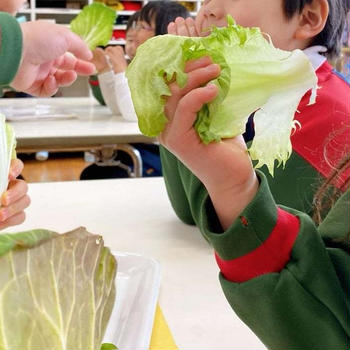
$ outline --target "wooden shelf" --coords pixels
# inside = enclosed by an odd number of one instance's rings
[[[34,20],[39,19],[44,15],[46,19],[51,16],[53,17],[49,19],[57,20],[60,24],[68,25],[70,21],[69,17],[77,15],[81,11],[80,9],[41,7],[36,7],[36,0],[31,0],[30,7],[21,9],[18,13],[20,15],[29,15],[30,20]],[[202,0],[181,0],[183,2],[190,3],[194,3],[194,7],[195,11],[190,12],[192,16],[196,16],[197,13],[201,5]],[[128,16],[132,15],[136,11],[117,11],[119,16]],[[126,40],[111,40],[110,43],[112,45],[124,45]],[[114,28],[116,30],[125,30],[127,25],[123,24],[121,25],[115,25]],[[143,6],[151,0],[132,0],[136,2],[141,2]],[[94,2],[94,0],[85,0],[86,5],[90,4]],[[171,0],[173,1],[182,2],[175,0]],[[83,5],[84,3],[82,0],[81,2]],[[66,21],[68,23],[61,23]]]

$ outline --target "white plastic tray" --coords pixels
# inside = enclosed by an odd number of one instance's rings
[[[117,258],[118,266],[116,284],[116,300],[108,326],[104,338],[104,342],[112,343],[117,346],[119,350],[148,350],[153,327],[155,311],[158,298],[160,283],[160,264],[155,260],[139,255],[129,253],[117,252],[112,253]]]
[[[42,105],[32,101],[27,102],[27,99],[23,99],[23,105],[17,106],[9,106],[1,107],[1,113],[3,113],[8,121],[15,122],[38,120],[69,119],[75,118],[78,116],[74,113],[70,112],[62,112],[62,110],[48,105]]]

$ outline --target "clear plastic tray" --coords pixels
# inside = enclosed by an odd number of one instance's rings
[[[119,350],[144,350],[149,349],[150,341],[153,327],[155,311],[158,298],[160,283],[160,264],[156,260],[135,254],[119,252],[112,252],[117,259],[118,265],[116,284],[117,296],[110,320],[104,338],[104,342],[112,343],[117,346]]]

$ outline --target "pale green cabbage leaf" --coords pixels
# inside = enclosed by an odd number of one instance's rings
[[[59,234],[46,230],[36,230],[13,234],[6,234],[0,235],[0,349],[9,350],[48,350],[80,350],[100,350],[103,337],[113,306],[115,298],[115,290],[116,262],[109,249],[105,247],[101,236],[88,233],[84,228],[79,228],[73,231],[63,234]]]
[[[285,51],[275,48],[271,42],[264,37],[259,28],[247,28],[237,25],[229,16],[227,28],[212,28],[212,32],[208,37],[192,38],[169,35],[157,36],[148,40],[138,48],[136,56],[127,69],[127,77],[141,132],[153,138],[161,133],[167,123],[167,119],[164,113],[165,97],[171,95],[167,82],[175,79],[181,88],[186,84],[187,76],[183,71],[186,61],[204,56],[210,56],[221,68],[221,75],[211,82],[220,87],[216,99],[204,106],[198,113],[195,127],[202,141],[207,144],[211,142],[233,137],[244,133],[247,119],[254,111],[255,136],[249,150],[251,158],[257,161],[257,168],[265,164],[272,175],[275,161],[284,165],[291,153],[290,135],[295,126],[294,115],[301,99],[308,90],[312,89],[310,103],[314,103],[317,84],[317,78],[309,59],[301,50]]]
[[[95,2],[86,6],[85,6],[81,12],[71,21],[70,26],[71,30],[78,35],[84,40],[91,50],[93,50],[98,46],[103,46],[107,45],[112,36],[113,28],[117,15],[116,11],[103,4],[104,3]]]
[[[5,117],[0,113],[0,199],[2,195],[6,190],[8,185],[8,179],[11,161],[12,159],[16,157],[15,146],[16,148],[16,142],[15,135],[13,129],[10,125],[5,122]]]

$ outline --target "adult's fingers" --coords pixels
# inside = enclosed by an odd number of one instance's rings
[[[75,56],[83,60],[91,60],[93,56],[91,51],[89,49],[85,42],[77,35],[69,30],[69,29],[65,28],[66,30],[64,33],[67,45],[67,51],[72,53]]]
[[[77,73],[75,71],[71,70],[67,71],[61,70],[57,70],[54,76],[57,86],[62,87],[69,86],[75,81],[77,77]]]
[[[73,70],[77,72],[77,74],[84,75],[90,75],[94,73],[95,69],[95,67],[93,63],[78,59],[70,53],[67,53],[55,60],[55,64],[54,65],[57,69],[69,71],[69,70]]]

